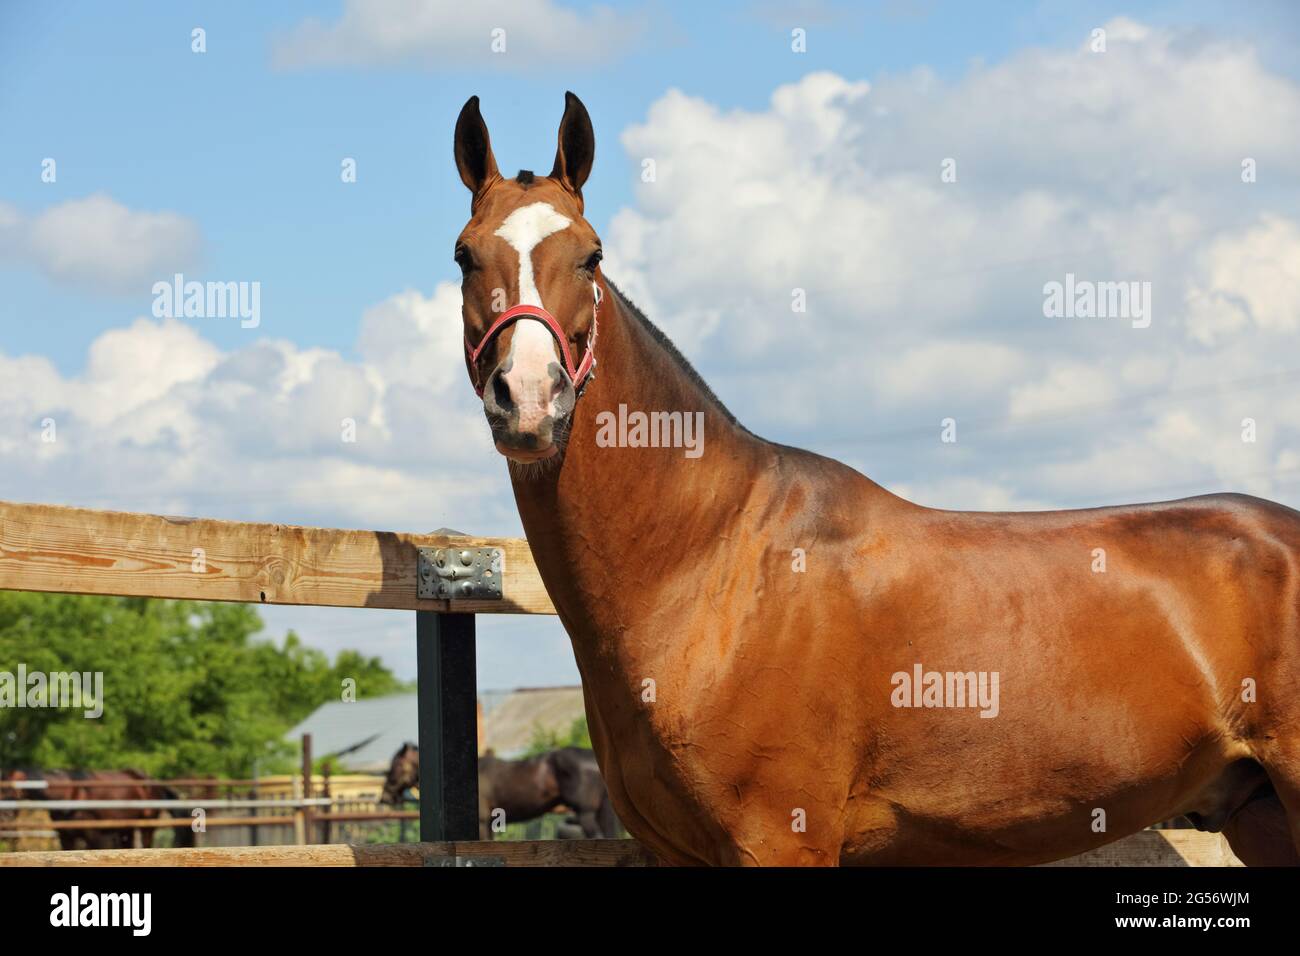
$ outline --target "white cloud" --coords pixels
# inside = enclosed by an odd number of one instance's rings
[[[1026,357],[1017,350],[999,344],[938,341],[908,349],[881,368],[878,386],[885,398],[897,404],[931,400],[938,394],[963,399],[998,394],[1025,371]]]
[[[29,217],[13,207],[0,202],[0,255],[11,261],[29,261],[53,281],[100,293],[148,295],[152,283],[195,264],[202,251],[201,231],[193,221],[173,211],[151,212],[130,209],[103,193],[83,198],[64,201]]]
[[[1226,336],[1237,334],[1251,326],[1277,333],[1294,333],[1300,330],[1300,225],[1277,216],[1265,215],[1260,222],[1241,232],[1225,235],[1214,240],[1199,257],[1200,279],[1187,293],[1189,333],[1199,342],[1210,347]]]
[[[0,400],[6,407],[0,438],[9,492],[61,503],[292,522],[352,522],[358,526],[426,530],[446,524],[484,533],[517,527],[501,463],[462,367],[459,288],[444,282],[429,297],[407,290],[365,312],[356,361],[325,349],[302,348],[288,342],[264,339],[224,352],[181,321],[138,319],[129,326],[104,333],[91,344],[83,372],[65,377],[43,358],[0,356]],[[42,420],[55,420],[57,441],[42,442]],[[356,421],[356,442],[344,441],[344,418]]]
[[[746,424],[776,437],[864,462],[877,475],[927,475],[952,463],[938,444],[938,413],[959,420],[964,481],[943,480],[942,501],[966,490],[972,507],[1028,501],[1072,503],[1166,486],[1193,492],[1241,487],[1296,499],[1300,484],[1268,476],[1300,442],[1300,400],[1293,382],[1267,382],[1268,375],[1300,365],[1300,191],[1290,170],[1300,166],[1300,86],[1266,69],[1249,46],[1120,19],[1107,24],[1109,49],[1028,49],[947,82],[924,68],[862,82],[824,72],[776,89],[766,110],[730,110],[671,89],[621,136],[634,169],[654,158],[657,177],[637,185],[637,205],[613,215],[605,240],[607,272],[674,338]],[[1044,318],[1043,285],[1069,272],[1084,280],[1150,282],[1152,327],[1138,330],[1127,320]],[[1252,414],[1262,422],[1257,445],[1241,449],[1240,418]],[[1271,174],[1268,182],[1242,183],[1241,160],[1249,155]],[[893,481],[931,494],[941,479]],[[956,159],[956,183],[940,179],[946,158]],[[807,295],[807,313],[790,308],[795,289]]]
[[[1050,506],[1042,500],[1020,497],[999,482],[974,478],[957,477],[916,483],[901,483],[890,486],[889,491],[928,507],[952,510],[1008,511],[1048,510]]]
[[[876,80],[873,115],[864,146],[878,168],[900,171],[935,156],[953,156],[972,174],[1016,192],[1034,185],[1087,198],[1133,196],[1183,190],[1229,180],[1239,187],[1240,160],[1253,155],[1277,175],[1300,161],[1300,141],[1288,131],[1300,127],[1300,104],[1293,81],[1267,71],[1249,45],[1237,40],[1212,39],[1190,31],[1151,28],[1120,17],[1107,23],[1107,51],[1093,54],[1084,36],[1073,50],[1027,48],[998,63],[974,66],[956,82],[946,83],[925,68]]]
[[[383,302],[366,310],[362,317],[356,346],[362,357],[377,369],[388,383],[408,385],[426,385],[440,390],[464,382],[466,374],[463,364],[456,359],[463,358],[464,330],[460,320],[461,294],[458,286],[444,281],[428,299],[418,292],[410,290],[394,295]]]
[[[469,4],[443,0],[347,0],[341,17],[331,23],[308,17],[275,45],[273,61],[283,68],[350,66],[383,67],[418,66],[437,70],[471,66],[495,66],[514,71],[563,63],[569,66],[606,62],[624,53],[646,30],[649,22],[643,13],[618,11],[602,5],[579,11],[554,0],[477,0]],[[504,52],[493,52],[494,30],[504,30]]]
[[[1016,385],[1011,388],[1008,406],[1011,417],[1030,419],[1090,406],[1103,405],[1114,401],[1120,393],[1108,369],[1081,363],[1063,363],[1054,366],[1040,379]]]

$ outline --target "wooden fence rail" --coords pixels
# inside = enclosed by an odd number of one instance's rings
[[[0,823],[8,832],[21,833],[67,830],[182,829],[192,827],[192,821],[188,818],[141,819],[107,819],[93,820],[81,819],[58,821],[12,821]],[[345,811],[318,816],[317,823],[381,822],[419,819],[419,811]],[[226,827],[288,827],[296,825],[293,816],[250,816],[246,817],[209,817],[204,822],[205,828]]]
[[[201,808],[208,809],[297,809],[305,807],[329,807],[334,802],[329,798],[288,799],[284,800],[240,800],[195,798],[197,799],[83,800],[0,800],[0,811],[31,810],[55,811],[153,809]]]
[[[162,787],[191,789],[234,790],[267,789],[290,784],[294,779],[290,774],[252,779],[211,778],[174,778],[166,779],[144,778],[131,778],[129,785],[139,787]],[[106,789],[121,788],[125,782],[120,779],[101,780],[75,779],[71,782],[60,780],[52,782],[42,779],[31,779],[19,781],[0,781],[0,790],[45,790],[72,785],[79,789]],[[382,786],[383,776],[355,774],[345,775],[342,779],[349,780],[364,777],[374,780],[376,788]],[[324,773],[315,773],[313,778],[324,781]],[[336,775],[332,779],[337,781],[341,778]]]
[[[525,539],[330,529],[104,511],[54,506],[0,502],[0,589],[255,603],[490,613],[554,614]],[[418,547],[501,547],[505,556],[503,600],[446,601],[417,599],[416,581]]]
[[[334,844],[303,846],[38,852],[0,854],[0,866],[206,866],[327,866],[332,867],[470,865],[543,866],[655,866],[654,857],[634,840],[572,840],[564,841],[473,841],[379,845]],[[1047,866],[1129,867],[1194,866],[1240,866],[1220,835],[1191,830],[1171,831],[1146,831],[1077,857]]]
[[[653,866],[653,858],[634,840],[502,841],[474,841],[369,845],[332,844],[300,846],[35,852],[0,854],[0,867],[11,866],[111,866],[115,867],[152,866],[302,866],[321,867],[474,865],[475,859],[482,865],[539,866]]]
[[[421,751],[420,830],[423,841],[473,840],[478,835],[475,613],[551,614],[555,613],[525,539],[483,538],[448,533],[416,534],[396,532],[330,529],[104,511],[48,505],[0,503],[0,589],[272,604],[400,609],[416,611],[419,735]],[[501,599],[449,600],[418,597],[418,548],[498,548],[502,551]],[[302,812],[310,823],[311,808]]]

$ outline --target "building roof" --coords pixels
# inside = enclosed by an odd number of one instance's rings
[[[490,709],[484,700],[484,746],[503,758],[519,755],[529,747],[538,728],[566,736],[576,720],[585,716],[585,711],[581,686],[574,687],[522,688],[508,693]]]
[[[352,702],[335,701],[322,706],[285,734],[287,740],[296,741],[305,733],[311,733],[315,756],[339,755],[338,764],[344,771],[385,773],[393,756],[406,741],[418,741],[417,694],[409,693]],[[479,698],[483,723],[480,734],[480,747],[503,757],[516,757],[528,748],[537,728],[566,735],[576,720],[585,714],[580,686],[481,691]]]
[[[417,698],[415,694],[400,694],[353,702],[336,701],[323,705],[287,733],[285,738],[296,742],[305,732],[312,735],[312,748],[315,756],[341,755],[337,762],[344,770],[356,772],[386,772],[394,755],[405,742],[418,740]]]

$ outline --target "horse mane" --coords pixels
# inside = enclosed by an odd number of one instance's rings
[[[605,276],[606,283],[630,313],[653,339],[675,363],[691,382],[695,384],[716,409],[725,417],[727,421],[753,437],[759,438],[741,423],[716,395],[708,384],[664,332],[657,326],[611,281]]]

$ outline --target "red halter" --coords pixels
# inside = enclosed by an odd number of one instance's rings
[[[595,359],[594,352],[597,330],[597,314],[602,296],[599,286],[595,286],[595,301],[591,328],[584,357],[580,365],[575,366],[565,333],[555,317],[541,306],[517,305],[503,313],[494,321],[476,347],[472,347],[466,335],[465,348],[469,361],[473,383],[477,395],[481,398],[484,390],[478,381],[477,364],[479,357],[491,341],[508,325],[521,319],[532,319],[543,323],[559,343],[564,363],[577,395],[581,396],[587,382],[594,377]]]

